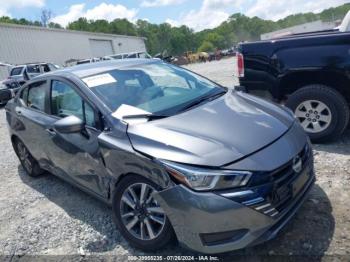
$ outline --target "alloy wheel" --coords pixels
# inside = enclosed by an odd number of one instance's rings
[[[120,203],[120,212],[123,223],[128,232],[138,239],[143,240],[151,240],[157,238],[163,231],[166,220],[166,216],[163,210],[152,196],[157,191],[151,186],[145,183],[136,183],[129,186],[123,193]]]
[[[328,106],[321,101],[313,100],[308,100],[303,102],[297,106],[294,113],[304,130],[310,133],[318,133],[323,131],[328,128],[330,124],[332,119],[332,115],[330,110]]]
[[[23,164],[27,172],[31,173],[32,171],[32,163],[30,159],[30,154],[26,147],[24,145],[21,141],[18,141],[17,144],[18,154],[22,164]]]

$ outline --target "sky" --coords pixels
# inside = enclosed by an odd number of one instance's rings
[[[126,18],[134,23],[138,19],[143,19],[153,23],[160,23],[167,22],[174,26],[184,25],[188,26],[196,31],[213,28],[217,26],[228,18],[231,14],[239,12],[251,17],[256,16],[264,19],[277,20],[292,14],[303,12],[319,12],[330,7],[334,7],[346,3],[350,2],[350,0],[90,0],[88,1],[78,0],[0,0],[0,16],[6,15],[15,18],[25,18],[31,20],[40,20],[40,14],[42,9],[48,9],[52,11],[53,15],[52,21],[60,24],[64,26],[80,17],[85,17],[89,19],[105,19],[110,21],[117,18]]]

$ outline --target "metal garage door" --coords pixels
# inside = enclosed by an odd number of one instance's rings
[[[93,39],[89,39],[90,43],[90,45],[93,57],[100,57],[112,54],[114,53],[113,49],[112,42],[111,40],[103,40]]]

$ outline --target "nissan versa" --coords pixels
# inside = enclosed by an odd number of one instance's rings
[[[122,235],[135,247],[148,251],[158,249],[176,239],[186,248],[205,253],[219,253],[254,245],[270,239],[286,224],[304,200],[314,181],[312,150],[308,138],[289,110],[241,92],[227,89],[185,69],[152,59],[131,59],[133,60],[110,61],[77,66],[41,75],[26,83],[6,107],[6,115],[14,149],[28,175],[35,177],[47,171],[68,181],[111,205],[115,222]]]

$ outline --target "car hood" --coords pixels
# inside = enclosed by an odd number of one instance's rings
[[[272,143],[284,134],[293,124],[294,118],[290,112],[280,106],[265,101],[250,95],[234,91],[228,91],[224,96],[177,115],[158,120],[135,124],[129,124],[127,133],[135,150],[155,158],[188,164],[208,166],[221,166],[238,160],[263,148]]]

